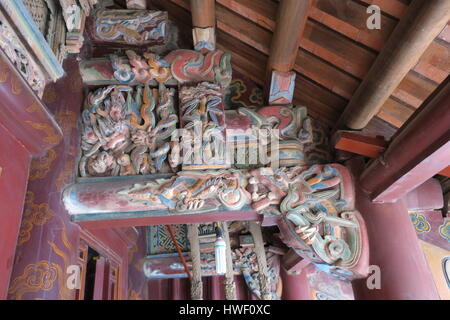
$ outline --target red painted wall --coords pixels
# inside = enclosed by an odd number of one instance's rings
[[[417,236],[408,214],[408,207],[405,199],[401,199],[394,203],[378,204],[372,202],[367,194],[363,192],[356,181],[356,207],[364,217],[369,237],[370,249],[370,264],[379,266],[381,274],[381,289],[368,289],[365,278],[354,282],[355,298],[360,299],[417,300],[432,300],[440,299],[424,255],[418,241]],[[362,163],[356,160],[349,163],[353,173],[358,177],[362,167]]]
[[[0,165],[1,169],[0,178],[0,249],[1,256],[0,263],[0,299],[5,299],[12,269],[18,234],[22,216],[23,207],[27,185],[30,157],[29,153],[22,144],[21,144],[0,124]]]

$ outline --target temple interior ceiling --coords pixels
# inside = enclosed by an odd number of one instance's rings
[[[367,28],[367,9],[372,0],[312,0],[303,20],[305,25],[297,42],[277,34],[277,27],[284,22],[276,15],[282,4],[274,0],[217,0],[213,11],[205,9],[200,17],[192,0],[58,0],[6,2],[0,0],[0,34],[1,60],[0,85],[10,80],[10,89],[27,108],[14,116],[27,115],[25,122],[37,132],[32,141],[41,152],[32,161],[19,242],[22,252],[30,252],[30,239],[50,235],[46,223],[60,232],[58,241],[46,241],[67,269],[72,261],[86,265],[93,256],[111,267],[111,282],[119,283],[118,271],[128,262],[132,279],[128,294],[115,287],[111,299],[127,294],[139,297],[145,289],[135,285],[163,279],[189,278],[191,299],[204,299],[203,278],[223,275],[225,297],[233,301],[237,296],[235,276],[240,276],[252,296],[265,300],[281,300],[283,293],[282,271],[297,277],[303,271],[311,299],[355,299],[352,282],[369,276],[369,222],[356,206],[359,181],[349,153],[336,151],[336,128],[340,129],[344,111],[361,93],[391,36],[410,5],[410,0],[379,1],[381,29]],[[355,133],[375,144],[375,166],[379,155],[389,149],[388,142],[439,86],[445,86],[450,70],[450,31],[448,23],[436,36],[368,123]],[[46,267],[54,282],[45,284],[61,298],[71,297],[71,292],[53,286],[63,267],[48,259],[32,265],[19,260],[15,261],[24,271],[15,271],[9,295],[18,299],[45,289],[27,288],[28,271]],[[422,242],[424,252],[432,256],[428,241],[446,243],[440,237],[448,236],[448,221],[429,213],[410,211],[409,217]],[[115,232],[127,248],[103,261],[109,252],[90,248],[98,240],[93,229],[99,227]],[[272,62],[278,37],[293,45],[290,66]],[[4,70],[17,69],[13,78]],[[441,181],[448,193],[448,178]],[[369,161],[360,157],[363,168]],[[36,114],[40,122],[29,120]]]

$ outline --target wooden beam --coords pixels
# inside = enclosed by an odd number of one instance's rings
[[[269,59],[267,65],[267,71],[270,75],[273,70],[285,72],[291,71],[294,67],[300,42],[306,23],[311,2],[310,0],[299,1],[297,0],[281,0],[278,10],[275,29],[271,45]]]
[[[354,132],[343,131],[339,131],[336,135],[334,145],[336,149],[342,150],[361,155],[372,158],[377,158],[385,150],[387,146],[387,142],[381,137],[373,137],[365,136],[361,134]]]
[[[370,163],[361,176],[360,183],[363,190],[368,193],[374,202],[393,202],[420,185],[450,165],[450,131],[449,127],[450,119],[450,77],[448,77],[423,104],[417,111],[393,137],[383,156]]]
[[[215,27],[216,23],[215,8],[215,0],[191,0],[190,4],[192,16],[193,34],[194,48],[199,51],[206,52],[215,50],[216,42]]]
[[[414,0],[410,5],[377,58],[369,72],[353,96],[338,122],[337,127],[347,126],[349,128],[358,130],[364,128],[368,123],[380,110],[384,103],[398,86],[407,73],[416,65],[422,55],[435,38],[445,26],[450,18],[450,1],[430,1]]]
[[[192,16],[193,27],[206,28],[215,26],[215,0],[191,0],[190,3],[191,8]]]
[[[0,50],[0,72],[2,76],[0,83],[0,125],[13,134],[20,144],[21,144],[33,155],[39,155],[43,152],[58,145],[63,138],[63,134],[62,130],[44,104],[38,97],[16,67],[6,55],[3,50]]]

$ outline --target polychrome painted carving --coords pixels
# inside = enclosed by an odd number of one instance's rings
[[[174,167],[182,163],[183,170],[193,170],[222,169],[230,166],[226,163],[225,132],[225,122],[221,87],[218,85],[204,82],[194,87],[182,87],[180,91],[180,120],[183,130],[181,130],[181,145],[172,149],[171,164]],[[182,156],[179,156],[181,148],[183,152]]]
[[[218,50],[210,52],[204,55],[199,52],[190,50],[177,50],[168,54],[164,59],[166,61],[170,64],[173,77],[180,83],[203,82],[201,81],[213,82],[219,84],[224,88],[228,87],[231,81],[232,76],[231,61],[230,63],[231,55],[222,51]]]
[[[124,44],[141,45],[162,45],[166,44],[168,19],[167,12],[144,10],[101,10],[97,12],[95,20],[95,29],[94,36],[99,40]]]
[[[226,111],[226,117],[227,129],[234,129],[237,133],[242,132],[251,132],[248,130],[255,130],[260,133],[264,130],[271,129],[277,129],[278,133],[275,140],[270,143],[276,143],[276,145],[271,145],[271,150],[278,154],[279,166],[287,166],[304,165],[309,164],[305,149],[309,145],[313,143],[313,129],[311,120],[307,115],[307,110],[303,107],[278,107],[271,106],[260,108],[256,110],[245,108],[240,108],[236,111],[232,110]],[[239,148],[243,148],[249,152],[255,148],[257,144],[261,144],[262,140],[256,135],[246,133],[245,138],[236,133],[235,138],[236,154]],[[268,163],[263,159],[258,159],[257,166],[265,165]],[[239,163],[240,167],[252,167],[251,163],[247,165]]]
[[[169,171],[166,161],[170,148],[168,141],[178,122],[178,118],[174,109],[174,89],[167,88],[161,83],[158,89],[152,89],[148,86],[134,88],[122,85],[118,87],[114,85],[98,89],[88,95],[82,117],[82,155],[79,165],[79,169],[81,177],[92,176],[105,176],[145,174]]]
[[[127,50],[126,54],[128,58],[128,62],[123,62],[121,58],[115,55],[110,56],[112,66],[114,70],[114,78],[122,84],[129,84],[133,82],[143,83],[147,83],[153,80],[160,82],[165,82],[172,78],[168,63],[160,58],[160,57],[152,53],[144,53],[143,56],[137,55],[133,50]]]
[[[169,53],[166,57],[162,58],[152,53],[144,53],[142,57],[131,50],[126,51],[128,59],[112,55],[111,61],[114,72],[113,77],[122,84],[139,83],[147,83],[152,80],[160,82],[165,82],[172,78],[181,84],[188,83],[204,82],[204,81],[216,83],[225,88],[230,84],[232,75],[230,59],[230,55],[219,51],[210,52],[205,55],[196,51],[188,50],[176,50]]]
[[[273,71],[272,74],[270,91],[269,100],[269,104],[273,105],[274,104],[279,104],[284,105],[291,104],[293,100],[294,90],[295,86],[296,72],[287,72]]]
[[[65,190],[64,201],[67,209],[71,215],[123,212],[153,212],[165,215],[198,213],[216,211],[248,210],[249,206],[262,214],[267,210],[279,212],[278,225],[281,231],[281,239],[303,257],[314,262],[323,269],[337,277],[354,278],[366,276],[366,261],[362,258],[367,252],[362,249],[368,244],[363,219],[353,208],[353,196],[348,172],[338,165],[315,166],[309,167],[298,166],[289,168],[283,167],[275,170],[271,168],[262,168],[251,170],[239,170],[181,171],[175,176],[164,178],[159,176],[139,177],[139,182],[131,183],[126,180],[81,183],[71,186]]]
[[[24,46],[17,36],[15,32],[7,22],[5,17],[0,12],[0,47],[8,57],[38,96],[42,97],[46,81],[45,77],[41,70],[36,63],[28,51]]]
[[[216,46],[215,45],[215,29],[214,27],[204,28],[199,28],[195,27],[197,28],[193,28],[193,35],[194,47],[196,51],[214,51]]]

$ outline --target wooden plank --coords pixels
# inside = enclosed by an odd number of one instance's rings
[[[108,288],[107,279],[108,281],[107,271],[108,271],[106,259],[103,257],[99,257],[96,261],[95,276],[94,285],[93,300],[108,300],[104,298],[106,298],[108,293],[107,286]]]
[[[378,117],[396,127],[399,128],[404,124],[409,117],[413,114],[414,110],[412,107],[408,107],[399,102],[395,99],[389,98],[384,104],[381,109],[377,115]]]
[[[335,124],[336,119],[345,107],[348,101],[339,96],[334,94],[326,89],[313,82],[301,75],[298,75],[296,79],[296,85],[294,93],[294,104],[299,105],[303,105],[308,107],[308,113],[314,118],[331,127]]]
[[[370,137],[354,132],[342,131],[338,131],[334,140],[334,147],[337,149],[346,151],[372,158],[377,158],[385,150],[387,146],[387,142],[383,138],[377,137]]]
[[[324,62],[313,55],[302,50],[300,50],[294,69],[304,75],[327,88],[331,91],[347,99],[350,99],[360,83],[360,81],[352,77],[333,66]]]
[[[264,86],[265,68],[267,57],[259,52],[255,49],[242,43],[226,33],[218,29],[217,36],[218,42],[217,47],[222,50],[231,54],[232,56],[231,61],[233,68],[244,76],[250,79],[261,86]]]
[[[317,0],[316,6],[310,12],[310,18],[315,20],[340,33],[345,36],[365,45],[374,50],[380,51],[386,41],[397,24],[397,20],[383,15],[381,15],[381,29],[369,30],[366,25],[366,21],[369,16],[366,12],[366,7],[356,2],[348,1]]]
[[[278,4],[272,1],[268,0],[254,0],[250,1],[246,0],[218,0],[216,1],[231,10],[261,26],[271,31],[273,31],[275,27],[275,23],[276,15]]]
[[[396,0],[359,0],[361,1],[368,4],[369,5],[376,5],[380,7],[381,11],[394,17],[398,19],[402,18],[401,17],[404,13],[407,8],[408,5],[400,1]]]
[[[418,108],[427,97],[436,89],[438,85],[428,80],[422,78],[413,72],[409,72],[399,85],[393,92],[392,96],[398,99],[415,108]]]
[[[272,38],[272,34],[268,31],[249,21],[237,15],[231,11],[220,5],[217,5],[217,17],[218,21],[217,24],[218,28],[227,33],[247,44],[268,55],[270,50],[270,45]]]
[[[339,34],[336,30],[332,30],[313,20],[307,20],[303,38],[299,46],[304,49],[333,64],[339,68],[359,78],[363,78],[370,68],[376,56],[374,52]],[[273,31],[275,24],[275,15],[277,6],[273,1],[265,0],[248,1],[244,0],[217,0],[229,9],[235,11],[234,14],[241,15],[256,24],[268,30]],[[177,2],[183,2],[188,0],[171,0]],[[254,27],[251,33],[255,32]]]

